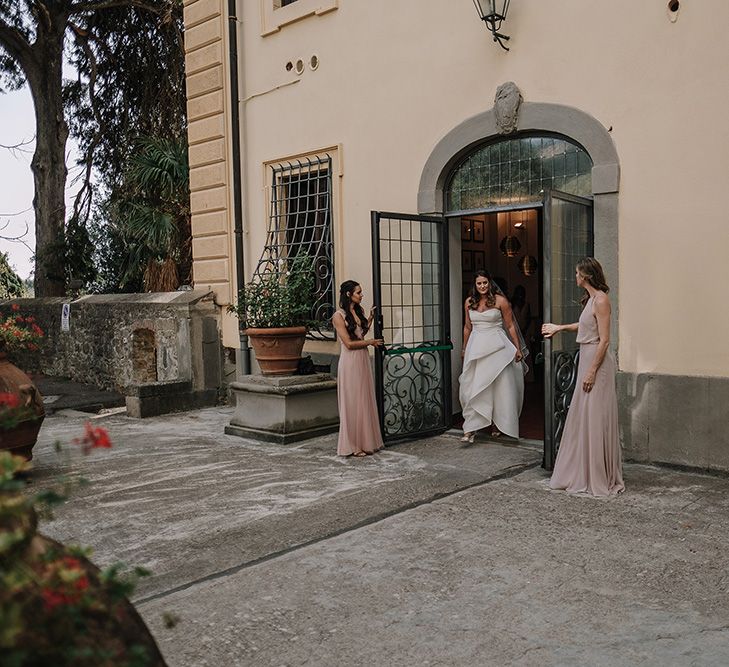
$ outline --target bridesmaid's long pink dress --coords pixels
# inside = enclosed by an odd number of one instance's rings
[[[580,345],[577,382],[569,408],[553,474],[550,481],[550,488],[565,490],[569,493],[599,496],[610,496],[622,492],[624,488],[621,465],[621,452],[618,434],[617,402],[615,380],[617,367],[613,354],[608,350],[596,375],[594,386],[589,393],[582,389],[583,378],[590,368],[596,353],[599,336],[597,321],[593,311],[593,299],[589,298],[579,318],[577,341]]]
[[[337,451],[339,456],[346,456],[359,452],[374,453],[383,447],[376,404],[372,372],[367,348],[350,350],[342,342],[338,366],[337,389],[340,424]],[[338,309],[334,316],[344,319],[345,313]],[[359,326],[355,332],[358,338],[362,338],[362,330]]]

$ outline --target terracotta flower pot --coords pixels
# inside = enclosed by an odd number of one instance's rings
[[[11,394],[18,398],[18,407],[13,409],[21,410],[28,416],[11,428],[7,429],[0,428],[0,449],[7,450],[16,455],[25,457],[29,461],[32,457],[32,450],[45,415],[42,397],[28,375],[8,360],[5,352],[0,351],[0,393]]]
[[[3,648],[13,657],[24,655],[29,664],[72,664],[66,660],[73,650],[79,653],[73,664],[78,666],[132,664],[132,656],[141,652],[147,659],[142,663],[148,667],[166,667],[166,663],[152,635],[139,614],[127,598],[112,594],[99,569],[87,559],[59,543],[36,532],[35,512],[31,511],[22,524],[18,522],[13,527],[23,530],[27,539],[18,548],[20,554],[9,561],[10,572],[23,584],[0,590],[0,608],[16,612],[11,618],[15,632],[10,635],[10,645]],[[77,577],[78,587],[46,575],[58,565]],[[34,577],[24,578],[28,571],[33,572]],[[100,656],[109,655],[108,661]]]
[[[291,375],[296,372],[305,340],[307,328],[301,325],[300,327],[271,328],[249,328],[245,331],[250,340],[263,375],[270,376]]]

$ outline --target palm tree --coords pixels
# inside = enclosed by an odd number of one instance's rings
[[[191,241],[189,187],[189,170],[187,156],[187,145],[184,139],[168,139],[147,137],[139,140],[137,148],[130,160],[121,192],[115,199],[117,225],[126,246],[127,254],[124,264],[122,284],[142,272],[145,291],[170,291],[191,282]]]

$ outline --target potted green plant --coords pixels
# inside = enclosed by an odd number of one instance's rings
[[[228,310],[236,314],[244,327],[263,375],[291,375],[296,371],[303,347],[315,300],[313,264],[308,255],[300,255],[286,264],[287,268],[281,271],[268,271],[257,276],[240,290],[237,304],[229,306]]]
[[[45,415],[42,398],[29,376],[8,359],[8,354],[24,351],[37,351],[44,334],[32,316],[21,315],[19,304],[12,304],[10,314],[4,315],[0,313],[0,448],[21,456],[28,460],[32,459],[32,450]]]

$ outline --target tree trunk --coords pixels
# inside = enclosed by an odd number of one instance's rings
[[[66,17],[58,17],[47,29],[39,28],[36,42],[33,48],[35,67],[25,71],[33,98],[36,118],[36,148],[31,164],[35,185],[34,205],[36,241],[35,270],[35,296],[63,296],[65,292],[65,249],[64,245],[65,211],[65,189],[67,174],[65,152],[69,131],[64,115],[62,88],[63,74],[62,70],[64,37]]]

